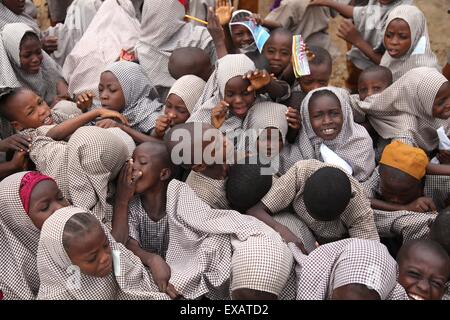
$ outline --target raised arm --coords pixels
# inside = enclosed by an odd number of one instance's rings
[[[347,18],[352,18],[353,16],[353,11],[354,7],[350,5],[344,4],[339,3],[333,0],[311,0],[309,6],[325,6],[335,10],[341,14],[343,16]]]

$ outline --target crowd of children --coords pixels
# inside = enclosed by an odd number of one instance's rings
[[[275,0],[267,18],[249,10],[235,9],[229,0],[94,0],[48,1],[52,27],[42,31],[35,20],[35,8],[31,0],[0,0],[0,299],[131,299],[164,300],[176,299],[387,300],[440,300],[449,298],[450,264],[450,98],[449,65],[441,69],[431,47],[425,14],[410,0]],[[329,86],[333,68],[333,44],[327,31],[329,20],[339,14],[348,19],[339,26],[338,36],[347,41],[349,75],[345,89]],[[308,70],[301,75],[296,68],[299,59],[307,60]],[[301,35],[305,43],[298,51],[294,35]]]

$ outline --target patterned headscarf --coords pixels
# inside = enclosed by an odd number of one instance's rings
[[[24,175],[21,181],[19,190],[20,196],[25,211],[28,215],[29,213],[30,197],[35,186],[42,181],[47,180],[55,181],[50,177],[46,176],[36,171],[32,171]]]
[[[7,8],[4,4],[0,2],[0,31],[6,25],[12,23],[23,23],[31,27],[35,33],[39,34],[40,33],[40,29],[37,23],[36,22],[31,16],[27,15],[25,11],[21,14],[17,15]]]
[[[354,122],[352,110],[348,98],[348,93],[341,89],[332,87],[327,87],[310,91],[303,101],[301,107],[302,128],[294,144],[286,146],[281,155],[281,172],[284,173],[299,160],[313,159],[322,160],[320,150],[320,146],[323,144],[333,151],[353,168],[353,176],[359,181],[364,181],[368,179],[372,173],[375,167],[375,155],[372,140],[367,132],[365,128]],[[333,92],[339,99],[343,117],[343,122],[341,131],[335,139],[330,141],[326,141],[318,137],[315,133],[312,127],[309,112],[309,102],[313,94],[325,90]]]
[[[113,73],[121,85],[125,100],[125,106],[121,113],[128,119],[130,126],[134,129],[143,133],[148,133],[154,127],[156,120],[160,114],[163,106],[157,99],[158,93],[152,84],[150,79],[146,76],[142,67],[138,64],[127,61],[112,62],[103,72],[109,71]]]
[[[25,33],[30,32],[35,33],[32,28],[22,23],[13,23],[5,26],[2,32],[2,38],[4,47],[9,57],[9,62],[14,71],[15,76],[22,86],[29,88],[44,99],[48,103],[50,104],[57,94],[56,87],[57,81],[63,79],[61,72],[61,68],[42,50],[43,59],[38,74],[29,74],[22,70],[20,60],[20,43]]]
[[[33,223],[25,211],[19,192],[22,178],[30,172],[21,172],[9,176],[0,182],[0,195],[1,199],[0,214],[0,236],[1,240],[0,251],[0,283],[5,286],[1,288],[6,299],[35,299],[39,288],[39,277],[36,270],[36,255],[40,232]]]
[[[197,76],[193,75],[185,75],[178,79],[171,88],[168,94],[168,96],[173,93],[182,99],[186,106],[186,107],[191,115],[195,105],[202,94],[206,84],[204,80]]]
[[[128,250],[121,244],[115,241],[105,226],[101,225],[108,239],[113,256],[119,257],[114,261],[113,273],[103,278],[95,277],[76,272],[76,266],[73,266],[62,243],[64,228],[68,220],[78,213],[90,214],[77,207],[67,207],[57,211],[45,221],[42,229],[37,256],[38,271],[41,282],[39,290],[38,299],[57,300],[67,299],[86,300],[102,299],[111,300],[115,299],[122,300],[131,300],[135,299],[150,300],[156,299],[160,300],[169,298],[166,294],[158,292],[158,289],[145,267],[141,263],[140,259]]]
[[[349,284],[362,284],[375,291],[380,295],[381,300],[386,300],[391,298],[393,292],[397,290],[400,285],[397,282],[398,267],[396,262],[390,255],[386,247],[377,241],[353,238],[338,241],[322,245],[313,251],[307,256],[301,253],[297,247],[292,243],[288,244],[292,251],[297,262],[296,271],[298,280],[297,297],[298,300],[329,300],[332,296],[333,290]]]
[[[352,106],[356,112],[368,116],[368,120],[379,135],[385,139],[396,139],[408,144],[419,147],[429,152],[438,147],[439,141],[436,130],[443,125],[447,135],[450,133],[450,128],[447,120],[441,120],[432,117],[432,108],[436,95],[440,88],[447,80],[442,74],[433,68],[422,67],[410,70],[392,85],[381,93],[369,97],[364,101],[360,101],[358,95],[352,95]]]
[[[249,20],[246,19],[252,16],[252,12],[251,12],[247,10],[238,10],[233,12],[231,19],[229,23],[229,27],[231,35],[232,35],[232,27],[237,25],[241,25],[248,29],[251,32],[250,28],[244,22]],[[257,50],[257,46],[254,40],[251,44],[243,48],[238,48],[240,52],[241,53],[245,53],[252,52]]]
[[[175,81],[171,76],[168,70],[168,64],[171,53],[177,48],[186,47],[197,47],[204,50],[209,53],[210,57],[215,61],[215,49],[211,38],[207,30],[204,26],[195,26],[189,23],[183,21],[185,10],[178,0],[155,0],[151,1],[145,1],[142,10],[142,26],[139,41],[136,47],[140,63],[144,68],[148,76],[153,82],[156,87],[163,87],[170,88]]]
[[[437,59],[431,49],[431,48],[426,19],[423,13],[416,6],[408,5],[401,5],[391,11],[388,16],[383,34],[385,34],[387,28],[394,19],[402,19],[408,24],[411,32],[411,46],[407,53],[403,57],[397,58],[392,58],[386,50],[379,65],[387,67],[392,71],[394,82],[411,69],[421,67],[430,67],[440,71],[440,67],[438,64]],[[423,40],[424,52],[415,53],[415,50],[419,49],[418,44],[422,44]]]

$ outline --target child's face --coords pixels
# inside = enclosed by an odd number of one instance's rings
[[[386,50],[392,58],[399,58],[403,56],[407,53],[410,48],[412,43],[411,38],[411,33],[410,28],[407,22],[401,19],[395,19],[391,21],[386,30],[384,37],[384,41],[386,46]]]
[[[44,125],[53,125],[53,120],[50,109],[46,102],[40,97],[30,90],[23,90],[11,98],[9,105],[15,106],[16,111],[14,116],[15,120],[11,121],[12,126],[19,131],[26,129],[35,129]]]
[[[448,259],[444,259],[431,252],[419,247],[412,247],[399,264],[399,276],[398,281],[405,289],[410,298],[417,300],[440,300],[444,294],[446,289],[446,282],[448,281],[449,273],[449,266]]]
[[[411,176],[404,174],[400,178],[396,177],[389,173],[393,170],[399,170],[394,168],[390,170],[380,170],[380,192],[381,200],[394,204],[403,205],[409,204],[417,199],[422,196],[423,192],[422,186],[420,181]],[[380,169],[382,167],[387,168],[383,165],[380,165]]]
[[[167,97],[164,111],[165,115],[172,117],[171,127],[177,124],[185,123],[188,118],[189,118],[190,114],[184,102],[178,95],[172,93]]]
[[[364,101],[368,97],[381,92],[385,90],[389,85],[388,83],[383,77],[376,73],[369,73],[359,79],[358,84],[358,90],[359,96],[361,101]]]
[[[281,34],[275,34],[269,38],[264,47],[263,54],[269,62],[269,73],[273,73],[277,76],[283,72],[286,67],[290,64],[291,56],[292,39],[289,35]]]
[[[327,64],[316,65],[310,64],[310,69],[311,75],[303,76],[298,79],[299,84],[303,92],[307,93],[315,89],[328,86],[329,81],[331,74],[331,70]]]
[[[42,50],[40,41],[38,39],[30,38],[25,41],[21,45],[19,54],[20,58],[21,69],[25,71],[26,73],[31,74],[37,74],[40,70],[43,58]]]
[[[441,119],[446,120],[450,117],[450,82],[448,81],[442,85],[437,94],[433,103],[432,112],[433,117]]]
[[[22,14],[25,8],[25,0],[3,0],[2,3],[10,10],[17,15],[18,15]]]
[[[30,198],[29,209],[29,216],[35,226],[40,230],[41,230],[43,224],[46,220],[49,217],[56,211],[69,205],[68,201],[63,197],[62,193],[55,182],[51,180],[43,180],[36,185],[32,191]]]
[[[252,44],[254,41],[253,37],[251,33],[248,28],[242,25],[233,25],[231,28],[231,36],[234,48],[244,48]]]
[[[81,272],[88,276],[99,277],[107,277],[112,271],[112,255],[108,240],[99,223],[91,228],[90,232],[81,237],[72,240],[69,246],[67,253],[72,263],[80,268]]]
[[[277,155],[282,150],[283,146],[283,141],[281,132],[276,128],[267,128],[258,136],[258,140],[257,151],[259,155],[261,153],[269,158]]]
[[[312,103],[310,101],[309,108],[309,112],[310,120],[312,128],[316,135],[324,140],[332,140],[336,138],[341,131],[343,123],[343,116],[340,104],[333,98],[329,96],[322,96],[315,99]]]
[[[161,180],[161,171],[165,168],[157,157],[148,146],[142,145],[136,148],[133,153],[133,177],[138,177],[136,184],[135,194],[140,194],[146,191],[151,189],[160,184]],[[142,175],[139,177],[139,173]]]
[[[119,82],[113,73],[106,71],[101,74],[100,81],[98,89],[99,89],[100,98],[103,109],[104,108],[112,110],[119,112],[122,111],[125,106],[125,99],[122,88]]]
[[[241,119],[245,118],[249,110],[255,102],[256,97],[254,91],[249,92],[247,89],[250,83],[247,79],[242,79],[241,75],[231,79],[226,83],[224,95],[224,100],[230,105],[230,109],[231,113]]]

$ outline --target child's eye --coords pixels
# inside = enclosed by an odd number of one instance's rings
[[[41,207],[40,206],[39,211],[47,211],[49,208],[49,203],[47,202],[45,203],[43,203]]]
[[[97,258],[97,254],[96,253],[93,257],[87,260],[87,263],[94,263],[95,262]]]
[[[436,288],[441,289],[444,285],[443,283],[436,281],[431,281],[431,285]]]
[[[412,271],[408,271],[408,275],[414,278],[419,278],[421,277],[420,274],[419,274],[416,272]]]

